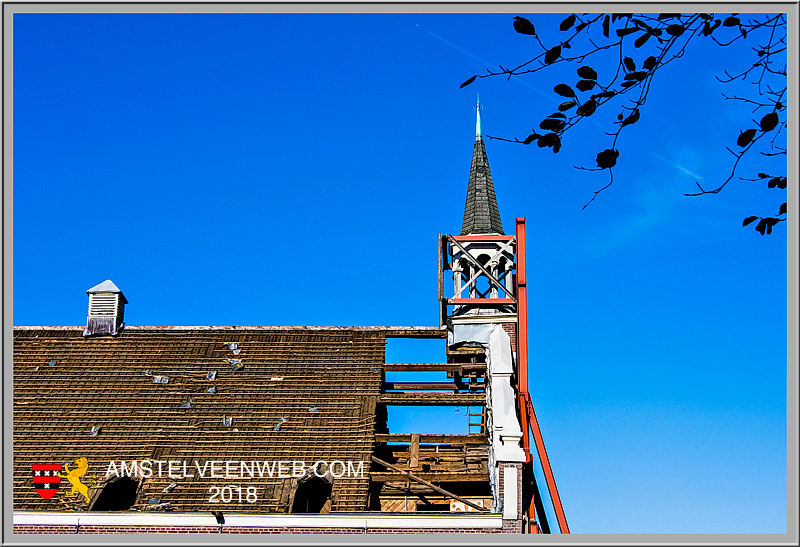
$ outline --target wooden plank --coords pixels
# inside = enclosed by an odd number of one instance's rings
[[[412,434],[411,437],[410,453],[409,462],[409,466],[413,469],[419,468],[419,452],[420,434]]]
[[[472,435],[444,434],[420,434],[420,442],[424,444],[457,444],[488,445],[488,439],[486,435],[470,434]],[[374,435],[377,442],[392,442],[411,443],[411,434],[379,434]]]
[[[428,481],[419,477],[408,471],[405,471],[393,465],[378,458],[373,455],[372,460],[379,464],[396,471],[400,473],[404,473],[408,479],[418,482],[446,496],[451,497],[475,509],[482,511],[487,511],[485,508],[435,485]]]
[[[445,327],[423,326],[419,326],[417,327],[385,327],[383,330],[386,338],[447,338],[447,331]]]
[[[489,482],[489,473],[485,471],[473,472],[465,471],[463,472],[417,472],[414,474],[431,482],[442,483],[477,482]],[[380,482],[404,487],[408,480],[406,473],[392,472],[370,472],[370,478],[372,482]]]
[[[463,369],[486,369],[486,363],[387,363],[383,365],[384,371],[389,372],[414,371],[427,371],[431,372],[440,371],[444,371],[448,372],[459,371]]]
[[[418,390],[422,391],[443,390],[457,391],[459,386],[454,382],[384,382],[384,389],[389,390]]]
[[[405,405],[462,405],[477,406],[486,404],[486,393],[448,393],[426,392],[420,392],[418,393],[385,393],[380,395],[379,402],[384,404]]]

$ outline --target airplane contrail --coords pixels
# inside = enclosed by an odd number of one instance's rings
[[[651,151],[650,154],[655,157],[675,167],[681,171],[685,173],[702,181],[704,177],[698,175],[676,163],[668,159],[663,157],[656,153]]]
[[[478,56],[469,51],[426,29],[417,24],[416,26],[426,33],[442,42],[443,43],[481,63],[487,68],[499,68],[499,63],[493,63]],[[546,93],[525,81],[518,78],[512,78],[513,81],[522,85],[536,92],[542,96],[555,103],[560,102],[550,94]]]

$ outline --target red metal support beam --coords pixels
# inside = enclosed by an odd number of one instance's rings
[[[515,236],[507,235],[466,235],[462,236],[453,236],[453,239],[460,242],[477,241],[510,241]]]
[[[517,313],[518,323],[517,327],[518,363],[518,393],[528,392],[528,351],[527,328],[527,290],[526,267],[526,243],[525,218],[516,218],[517,253],[517,285],[516,289],[517,301]]]
[[[488,305],[512,305],[516,303],[512,298],[452,298],[448,300],[448,304],[460,305],[465,304]]]
[[[527,296],[526,241],[525,218],[516,218],[517,249],[517,338],[518,388],[523,435],[523,448],[529,461],[531,460],[529,436],[528,431],[532,433],[539,458],[554,508],[561,533],[569,535],[569,530],[538,422],[528,390],[528,373]]]
[[[549,460],[530,396],[526,391],[524,395],[530,424],[542,468],[559,525],[560,530],[562,534],[570,534],[568,526]]]

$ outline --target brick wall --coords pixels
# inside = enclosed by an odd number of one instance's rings
[[[517,323],[506,322],[502,323],[503,329],[507,333],[511,340],[512,349],[515,353],[517,350],[517,338],[516,334],[517,328]]]

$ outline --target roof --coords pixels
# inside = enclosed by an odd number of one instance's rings
[[[173,460],[206,462],[215,460],[258,461],[303,460],[308,466],[319,460],[364,461],[367,472],[375,440],[376,402],[380,393],[386,336],[398,328],[250,327],[129,327],[118,337],[83,337],[81,327],[14,327],[13,391],[14,510],[64,510],[59,499],[43,500],[30,483],[32,464],[59,464],[86,457],[98,481],[103,481],[110,461]],[[225,505],[225,511],[286,512],[293,479],[267,478],[241,479],[154,477],[144,479],[139,499],[158,498],[176,511],[212,511],[221,507],[209,501],[209,487],[236,484],[258,488],[256,503],[235,500]],[[369,477],[335,479],[332,501],[332,511],[356,511],[365,508]],[[168,384],[153,383],[156,376],[168,376]],[[238,342],[238,354],[226,344]],[[171,492],[162,491],[173,482],[178,483]],[[233,418],[230,426],[223,425],[223,417]],[[245,367],[234,372],[235,360]],[[90,435],[91,428],[100,428],[97,436]],[[209,372],[217,372],[213,380],[206,379]]]
[[[109,279],[85,291],[90,294],[100,292],[106,292],[121,293],[121,290]]]
[[[478,118],[477,133],[475,140],[462,227],[461,235],[474,234],[504,234],[502,226],[484,143],[479,129],[480,118]]]

